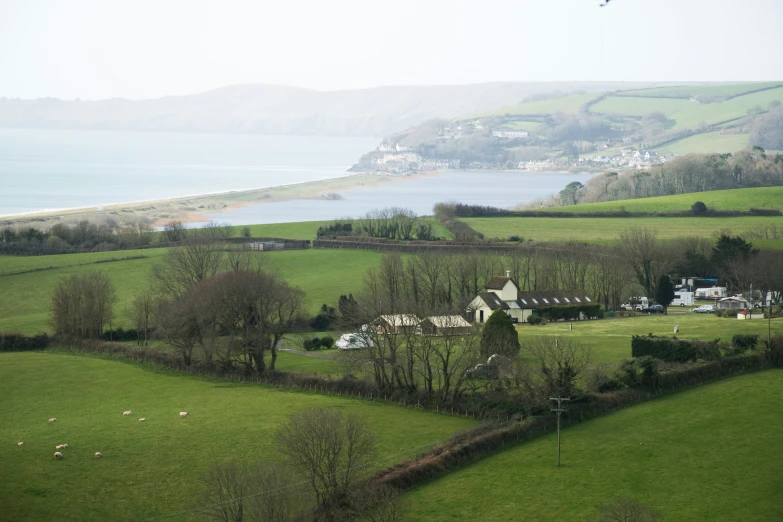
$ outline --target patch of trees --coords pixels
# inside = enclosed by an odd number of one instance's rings
[[[571,142],[585,140],[593,140],[610,137],[617,133],[605,121],[588,115],[583,113],[577,114],[555,114],[550,121],[545,124],[542,128],[541,133],[554,143]]]
[[[33,336],[25,336],[20,334],[10,333],[0,333],[0,352],[39,350],[46,348],[49,343],[49,336],[44,333]]]
[[[31,227],[20,229],[7,226],[0,233],[0,252],[11,254],[31,254],[36,255],[103,251],[138,248],[149,245],[153,238],[153,228],[150,220],[144,218],[128,219],[122,222],[109,218],[99,222],[84,220],[72,224],[58,223],[47,229]]]
[[[104,326],[110,322],[114,313],[114,305],[117,300],[115,288],[108,276],[104,272],[90,271],[83,274],[77,274],[61,279],[54,290],[51,301],[52,323],[55,335],[67,341],[73,341],[81,339],[98,339],[102,337],[104,330]]]
[[[636,171],[621,175],[611,172],[591,178],[585,185],[567,193],[566,197],[555,197],[543,206],[556,206],[640,198],[746,187],[783,185],[783,155],[778,154],[774,157],[768,157],[762,149],[757,148],[730,154],[690,154],[675,158],[662,165],[653,167],[644,171]]]
[[[750,144],[772,150],[783,150],[783,107],[779,106],[775,106],[768,112],[755,118],[751,126]]]

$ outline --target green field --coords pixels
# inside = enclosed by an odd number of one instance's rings
[[[610,242],[616,240],[620,232],[632,227],[645,227],[656,229],[659,239],[673,239],[690,236],[709,237],[723,231],[735,235],[743,234],[765,226],[783,227],[783,216],[768,217],[751,216],[738,218],[734,217],[719,218],[697,217],[672,218],[666,217],[612,218],[505,218],[460,218],[472,228],[490,238],[507,238],[514,235],[537,241],[564,241],[572,239],[591,242]],[[783,248],[783,240],[767,241],[767,247]]]
[[[375,430],[378,452],[375,468],[394,463],[472,424],[467,420],[365,401],[344,399],[301,392],[286,392],[262,386],[219,383],[150,371],[134,365],[88,357],[37,352],[0,354],[0,403],[3,417],[0,426],[0,518],[7,520],[144,520],[202,506],[200,491],[203,474],[213,463],[237,460],[253,463],[276,458],[273,431],[292,414],[312,405],[338,408],[358,414]],[[52,459],[56,444],[69,443],[62,461]],[[194,514],[179,514],[171,520],[191,520]],[[189,411],[188,419],[179,419],[178,411]],[[133,410],[131,418],[122,416],[124,410]],[[47,423],[49,417],[57,417],[57,423]],[[102,460],[94,457],[96,450],[103,454]]]
[[[710,209],[721,210],[747,210],[752,207],[763,208],[783,209],[783,187],[757,187],[681,194],[675,195],[604,202],[543,209],[561,212],[595,212],[618,211],[623,207],[629,212],[657,212],[688,211],[693,203],[697,201],[703,201]]]
[[[664,520],[777,521],[783,519],[783,491],[779,456],[783,454],[783,418],[773,404],[783,396],[783,369],[764,372],[730,379],[638,405],[607,416],[564,429],[562,433],[562,468],[555,467],[556,435],[549,435],[499,453],[420,488],[407,495],[409,511],[406,521],[471,520],[494,521],[521,520],[583,520],[595,514],[598,506],[621,496],[631,497],[660,511]]]
[[[781,82],[769,82],[765,83],[747,83],[720,85],[708,85],[702,86],[696,85],[674,86],[622,91],[615,94],[618,96],[641,97],[646,96],[652,97],[656,96],[667,97],[682,96],[693,97],[705,95],[712,96],[723,96],[725,95],[736,96],[746,92],[771,87],[780,86]]]
[[[570,95],[561,97],[504,107],[477,115],[476,117],[490,116],[510,114],[549,114],[561,112],[564,113],[576,113],[586,103],[601,95],[598,93],[587,93],[585,94]]]
[[[664,113],[670,119],[675,120],[674,130],[685,128],[696,128],[702,123],[713,124],[730,119],[743,117],[747,114],[747,110],[757,106],[766,109],[770,102],[774,100],[783,101],[783,87],[737,97],[720,103],[703,104],[685,99],[663,98],[637,98],[626,96],[617,96],[609,97],[591,106],[590,112],[600,114],[635,116],[640,117],[652,112],[657,111]]]
[[[766,339],[768,330],[767,320],[751,321],[741,321],[730,318],[720,318],[710,314],[694,314],[688,311],[681,313],[679,308],[669,308],[669,315],[639,315],[620,318],[586,321],[574,321],[572,332],[566,322],[554,322],[541,326],[534,326],[526,324],[517,326],[520,342],[523,346],[526,339],[538,336],[554,336],[572,339],[581,343],[590,348],[592,352],[591,365],[607,364],[631,358],[631,339],[633,335],[646,335],[650,333],[661,336],[673,336],[674,324],[679,326],[678,338],[689,339],[713,340],[719,338],[722,342],[730,343],[733,334],[758,334],[762,339]],[[773,319],[769,325],[772,333],[783,333],[783,319]]]
[[[0,300],[0,331],[33,334],[49,330],[49,307],[51,295],[56,284],[64,276],[98,269],[107,273],[116,287],[118,299],[115,309],[116,320],[112,326],[130,327],[124,313],[135,295],[148,287],[152,266],[160,261],[165,249],[147,249],[115,252],[45,256],[0,256],[0,295],[14,297]],[[344,250],[310,249],[261,253],[256,253],[268,262],[268,266],[283,275],[291,285],[298,287],[306,291],[310,313],[315,314],[324,302],[335,306],[340,295],[346,293],[356,293],[362,290],[366,270],[377,263],[380,257],[376,252]],[[142,259],[135,259],[95,264],[100,259],[131,257],[141,255],[149,257]]]
[[[656,151],[677,154],[700,153],[734,153],[744,149],[749,146],[748,138],[749,134],[737,134],[721,135],[719,131],[711,132],[694,135],[675,142],[651,149]]]
[[[248,226],[252,237],[271,237],[293,239],[312,240],[316,238],[316,233],[318,228],[332,223],[335,221],[311,221],[305,222],[270,224],[252,225]],[[423,217],[424,221],[433,227],[433,232],[436,236],[448,239],[453,239],[453,234],[449,231],[437,220],[431,217]],[[233,237],[239,237],[245,227],[241,226],[231,226]]]

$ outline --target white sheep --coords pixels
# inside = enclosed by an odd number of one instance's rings
[[[140,417],[139,422],[145,422],[146,418],[141,418]]]
[[[126,410],[128,411],[124,411],[123,414],[125,416],[129,416],[133,413],[132,412],[131,410]]]
[[[64,445],[60,444],[62,445],[57,445],[56,448],[58,450],[60,450],[64,448]]]
[[[24,442],[18,442],[18,446],[20,447],[24,445]]]
[[[56,418],[52,418],[48,419],[49,424],[50,423],[52,423],[56,422]]]
[[[60,451],[54,453],[54,458],[56,459],[60,459],[64,456],[63,455]]]
[[[180,412],[179,414],[181,418],[184,418],[188,416],[188,412]]]
[[[95,457],[102,457],[102,456],[101,452],[96,452],[95,455]]]

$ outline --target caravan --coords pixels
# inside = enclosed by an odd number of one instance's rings
[[[675,297],[669,306],[677,306],[682,307],[689,306],[693,306],[694,302],[694,293],[689,291],[675,290]]]
[[[649,302],[647,297],[643,296],[637,297],[631,297],[629,300],[622,304],[620,308],[627,311],[634,311],[632,310],[640,311],[644,308],[649,307]]]
[[[727,287],[710,287],[708,288],[699,288],[695,290],[695,298],[701,300],[711,300],[723,298],[727,296]]]

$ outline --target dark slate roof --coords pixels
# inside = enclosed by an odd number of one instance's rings
[[[501,309],[506,310],[510,307],[495,294],[491,292],[483,292],[478,295],[487,305],[491,310]]]
[[[533,291],[523,292],[519,292],[517,301],[523,309],[533,309],[538,307],[579,305],[592,304],[598,304],[586,291],[579,289],[574,290]]]
[[[502,290],[503,288],[510,279],[509,277],[503,276],[493,276],[491,280],[485,285],[485,289],[490,290]]]

